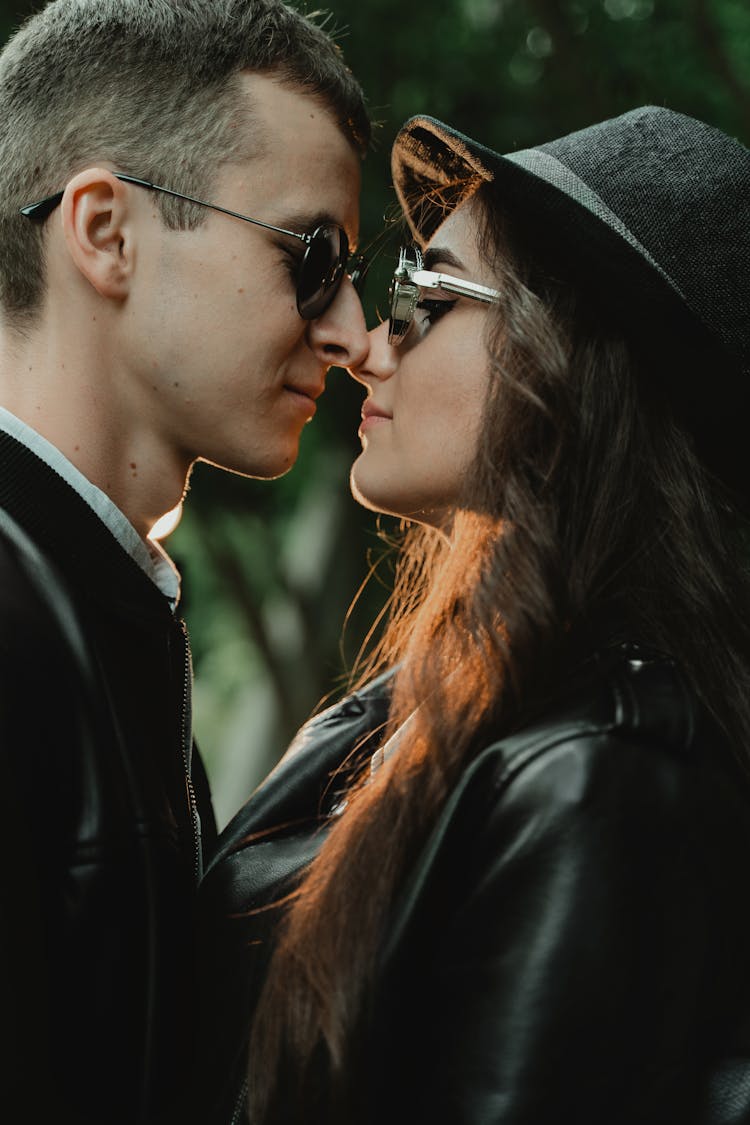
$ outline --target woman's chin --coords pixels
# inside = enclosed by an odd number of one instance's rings
[[[358,462],[354,462],[350,474],[350,486],[353,498],[362,506],[373,511],[380,512],[388,510],[382,506],[381,498],[382,489],[373,488],[371,483],[367,480],[366,475],[358,472]]]
[[[445,512],[441,510],[433,510],[413,500],[409,501],[403,494],[389,489],[381,482],[377,483],[356,472],[356,462],[350,474],[350,485],[353,498],[363,507],[377,513],[412,522],[425,524],[439,529],[445,520]]]

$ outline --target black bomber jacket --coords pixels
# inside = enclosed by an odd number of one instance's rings
[[[343,1112],[334,1113],[322,1090],[321,1104],[306,1106],[305,1123],[472,1125],[733,1125],[750,1121],[750,804],[747,787],[725,742],[669,660],[624,644],[589,660],[543,714],[512,735],[488,741],[465,771],[446,804],[394,907],[381,952],[364,1041]],[[224,832],[200,891],[203,936],[201,1018],[207,1042],[199,1120],[213,1124],[246,1121],[242,1092],[249,1024],[270,954],[278,910],[254,910],[281,899],[316,852],[339,797],[334,778],[349,751],[379,727],[387,713],[387,691],[383,679],[310,720],[282,761]]]
[[[0,925],[1,1018],[6,1028],[0,1062],[3,1120],[78,1125],[174,1125],[185,1121],[194,1072],[194,910],[203,842],[212,845],[215,830],[205,776],[190,742],[190,658],[185,629],[164,597],[76,492],[22,444],[0,433],[0,819],[4,873]]]

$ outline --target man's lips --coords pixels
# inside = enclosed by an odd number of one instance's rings
[[[317,409],[315,400],[321,395],[325,387],[324,382],[306,385],[292,384],[285,384],[284,389],[290,396],[287,401],[294,402],[309,420],[315,415]]]
[[[308,385],[286,384],[285,389],[291,392],[307,398],[314,402],[323,392],[325,388],[325,383],[317,383]]]

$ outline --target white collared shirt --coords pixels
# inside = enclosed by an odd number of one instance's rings
[[[24,445],[72,487],[101,520],[124,549],[167,598],[174,610],[180,591],[180,577],[176,567],[159,543],[150,541],[146,543],[123,513],[103,491],[89,481],[57,448],[26,423],[4,408],[0,406],[0,429]]]

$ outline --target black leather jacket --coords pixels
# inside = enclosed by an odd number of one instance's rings
[[[516,733],[491,743],[473,760],[450,797],[396,904],[381,953],[365,1050],[342,1121],[466,1125],[735,1125],[750,1121],[750,804],[732,755],[669,661],[626,646],[590,662],[543,716]],[[319,846],[326,817],[337,800],[329,779],[350,748],[384,719],[388,702],[381,682],[309,722],[287,757],[226,829],[200,892],[206,924],[202,1019],[213,1044],[206,1057],[204,1122],[245,1121],[237,1091],[245,1064],[247,1028],[269,956],[277,911],[239,914],[280,898]],[[335,1118],[328,1109],[310,1105],[304,1119],[312,1125]]]
[[[191,1031],[194,1020],[193,937],[195,892],[201,868],[200,822],[210,844],[215,830],[202,766],[188,743],[190,692],[189,655],[185,630],[162,595],[74,490],[23,445],[0,433],[0,796],[4,867],[0,952],[1,1008],[6,1031],[0,1065],[4,1120],[85,1125],[158,1125],[185,1120],[184,1101],[194,1072]]]

